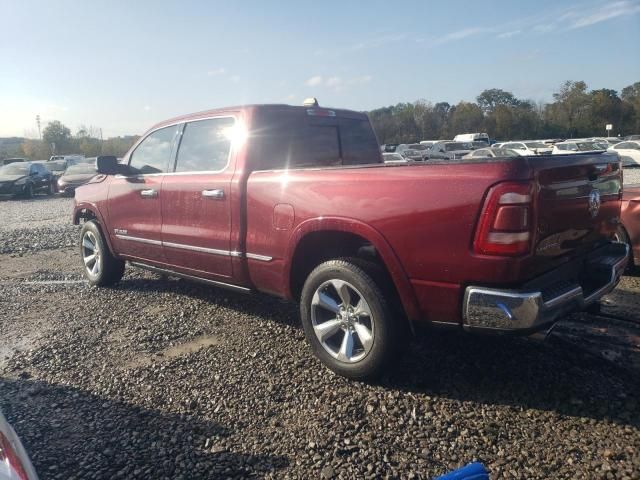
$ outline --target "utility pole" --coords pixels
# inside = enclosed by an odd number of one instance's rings
[[[39,139],[42,140],[41,128],[41,124],[40,115],[36,115],[36,121],[38,129],[39,135]]]
[[[100,128],[100,153],[103,153],[103,135],[102,128]]]

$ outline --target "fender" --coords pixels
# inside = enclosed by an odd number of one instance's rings
[[[76,202],[74,206],[73,217],[73,225],[79,225],[79,214],[81,210],[89,210],[95,215],[100,226],[102,230],[103,235],[107,242],[109,249],[114,256],[118,256],[114,250],[113,246],[111,242],[111,236],[107,230],[106,223],[97,205],[91,202],[84,201],[82,202]]]
[[[406,273],[394,251],[380,232],[371,226],[361,221],[343,217],[319,217],[306,220],[299,224],[290,237],[285,257],[284,272],[284,290],[288,298],[293,298],[290,286],[293,255],[300,241],[309,233],[330,230],[351,233],[361,236],[372,244],[380,256],[391,276],[406,314],[411,321],[417,321],[420,317],[420,312],[415,294]]]

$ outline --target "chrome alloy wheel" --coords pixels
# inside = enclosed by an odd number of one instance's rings
[[[100,272],[100,260],[101,254],[97,240],[93,232],[87,230],[82,239],[82,254],[85,267],[89,275],[93,277],[97,276]]]
[[[375,319],[368,304],[361,293],[351,284],[345,281],[337,279],[332,279],[320,285],[315,292],[311,304],[311,320],[315,335],[325,350],[332,356],[338,360],[347,363],[354,363],[363,359],[370,351],[374,343],[375,327]]]

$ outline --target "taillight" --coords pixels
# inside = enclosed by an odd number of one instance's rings
[[[0,473],[2,473],[2,468],[3,464],[8,470],[8,473],[13,475],[8,478],[17,478],[21,480],[29,480],[24,467],[8,438],[0,431]]]
[[[492,187],[489,191],[483,207],[474,242],[474,251],[480,254],[506,256],[517,256],[529,253],[532,239],[533,225],[533,191],[532,184],[528,183],[505,182]]]

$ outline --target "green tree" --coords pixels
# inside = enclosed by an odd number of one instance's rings
[[[481,108],[477,104],[468,102],[460,102],[455,108],[451,116],[450,123],[450,128],[456,133],[475,132],[479,132],[483,130],[484,116]]]
[[[483,111],[483,112],[488,113],[494,112],[498,106],[517,107],[521,102],[510,92],[495,88],[484,90],[476,99],[478,104]]]
[[[598,90],[594,90],[590,92],[591,100],[591,121],[593,132],[600,132],[600,136],[606,133],[605,128],[606,124],[613,124],[615,128],[620,129],[623,117],[622,101],[615,90],[607,89],[602,89]]]
[[[55,145],[55,153],[60,154],[71,153],[72,141],[71,133],[70,129],[57,120],[55,120],[48,123],[44,129],[42,135],[42,137],[45,143],[50,146],[53,144]]]
[[[566,81],[561,87],[559,92],[552,94],[555,102],[550,105],[550,119],[561,127],[564,131],[566,137],[573,137],[587,135],[591,132],[590,112],[591,106],[590,97],[587,91],[587,84],[583,81]]]

